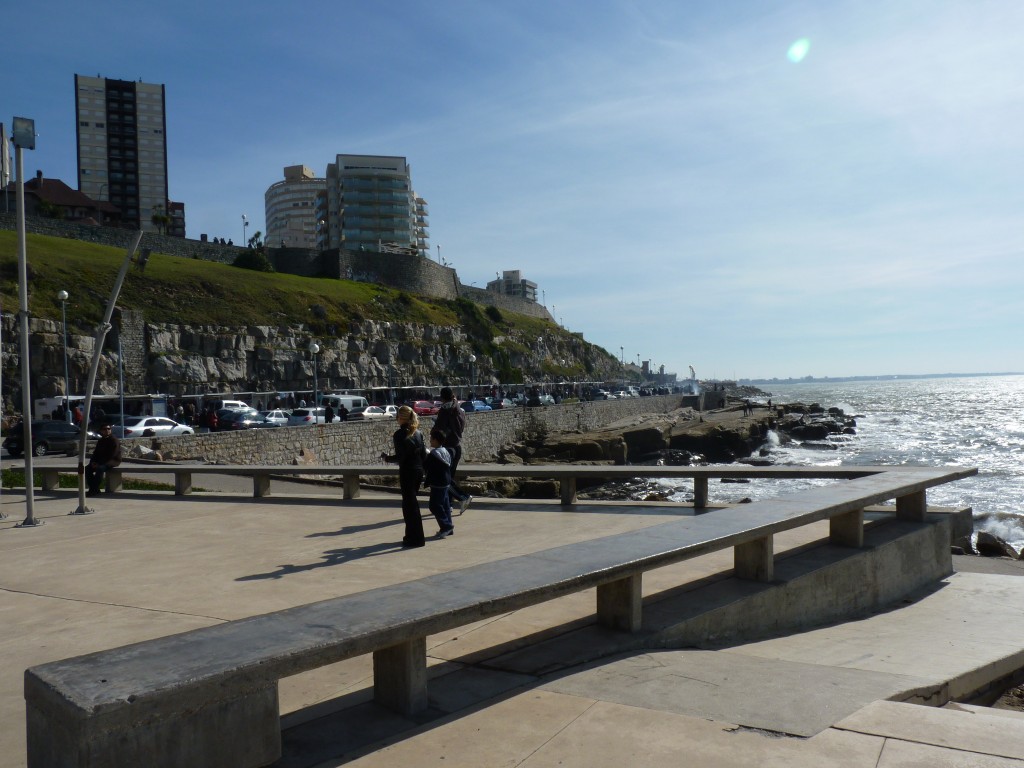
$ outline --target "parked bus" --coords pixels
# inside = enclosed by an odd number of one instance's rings
[[[147,394],[143,395],[123,395],[124,415],[147,415],[168,417],[167,408],[168,396],[159,394]],[[53,419],[59,405],[64,404],[71,410],[76,406],[84,408],[85,396],[72,395],[68,397],[35,398],[33,405],[33,419]],[[97,421],[99,417],[111,419],[120,418],[123,398],[119,395],[94,395],[92,399],[93,417],[90,422]]]

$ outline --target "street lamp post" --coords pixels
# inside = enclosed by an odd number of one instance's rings
[[[470,392],[471,398],[475,398],[475,363],[477,359],[474,354],[470,354],[469,358],[470,368]]]
[[[242,241],[240,245],[245,248],[246,242],[247,228],[249,223],[246,214],[242,213],[241,217],[243,225],[243,237]]]
[[[56,297],[61,302],[62,316],[63,349],[64,363],[64,383],[65,405],[65,420],[69,423],[73,421],[70,406],[70,389],[68,367],[67,336],[66,319],[66,305],[69,295],[67,291],[61,290]]]
[[[22,398],[22,428],[24,455],[26,518],[18,527],[29,528],[41,525],[42,521],[35,517],[34,510],[33,459],[31,430],[31,410],[29,326],[28,286],[27,269],[25,210],[25,184],[23,155],[24,149],[35,150],[35,133],[34,120],[15,116],[12,122],[12,140],[15,146],[16,178],[16,217],[18,257],[20,355]]]
[[[314,341],[310,341],[308,348],[312,356],[313,364],[314,384],[312,409],[313,407],[314,419],[315,424],[319,422],[319,417],[317,409],[318,402],[317,397],[318,391],[317,368],[317,355],[320,350],[320,346]]]
[[[625,379],[624,356],[624,347],[620,345],[620,368],[622,379],[622,389],[625,390]]]
[[[383,325],[385,333],[386,348],[387,354],[387,401],[389,405],[393,404],[392,381],[392,360],[389,342],[390,338],[390,331],[391,323],[386,320]]]

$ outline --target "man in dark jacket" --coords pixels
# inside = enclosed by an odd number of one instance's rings
[[[442,404],[435,418],[435,427],[443,431],[447,437],[444,444],[451,456],[451,463],[450,467],[452,478],[449,495],[460,503],[459,515],[463,514],[473,500],[472,496],[462,491],[455,482],[455,475],[462,453],[461,441],[465,425],[465,413],[456,402],[451,388],[447,387],[441,389]]]
[[[85,469],[85,479],[88,485],[87,495],[94,496],[99,494],[104,475],[112,468],[118,466],[121,462],[121,448],[120,443],[112,434],[110,423],[103,423],[99,428],[101,436],[95,447],[89,463]]]

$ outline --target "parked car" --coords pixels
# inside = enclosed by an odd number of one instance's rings
[[[286,426],[291,412],[284,410],[276,409],[274,410],[269,410],[259,411],[259,414],[265,418],[266,420],[277,424],[280,426]]]
[[[34,420],[30,423],[33,456],[43,456],[54,453],[77,455],[81,432],[79,427],[62,421],[50,420]],[[10,456],[17,458],[24,454],[23,431],[20,423],[2,443]],[[89,431],[89,439],[98,439],[99,435]]]
[[[288,419],[287,426],[311,426],[325,423],[325,407],[303,407],[294,409]]]
[[[128,438],[179,435],[190,435],[194,433],[193,428],[165,417],[143,416],[126,416],[123,423],[115,423],[112,427],[112,434],[120,439]]]
[[[242,424],[246,420],[250,420],[259,415],[257,410],[249,408],[244,409],[232,410],[228,409],[218,412],[218,431],[238,430],[248,428]]]
[[[241,417],[237,417],[232,420],[231,424],[234,429],[251,429],[280,428],[282,425],[278,422],[267,419],[262,413],[253,411],[254,412],[243,412]]]
[[[473,412],[491,411],[492,410],[491,406],[481,400],[466,400],[468,401],[463,401],[459,404],[463,411],[468,413]]]
[[[502,398],[488,397],[483,400],[490,406],[492,410],[496,410],[515,407],[515,403],[511,400],[507,398]]]
[[[366,406],[364,407],[356,408],[349,412],[348,420],[360,420],[383,419],[387,416],[383,407],[377,406]]]
[[[416,414],[422,416],[432,416],[438,414],[439,408],[433,402],[422,400],[413,403],[411,407]]]

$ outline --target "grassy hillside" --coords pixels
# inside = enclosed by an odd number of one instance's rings
[[[486,350],[495,336],[513,335],[529,341],[542,335],[552,338],[567,338],[571,335],[554,323],[510,312],[489,310],[465,299],[450,301],[434,300],[375,285],[350,281],[258,272],[217,263],[153,253],[143,273],[131,266],[118,300],[121,307],[143,312],[147,322],[231,326],[305,324],[317,333],[333,326],[343,333],[350,322],[367,319],[463,327],[481,350]],[[118,271],[124,259],[125,250],[85,242],[30,234],[27,239],[30,314],[34,317],[60,319],[59,290],[67,290],[70,295],[67,308],[69,326],[91,330],[102,317]],[[0,230],[0,300],[3,312],[12,313],[18,310],[17,245],[15,232]],[[608,352],[593,347],[593,358],[608,357]]]

